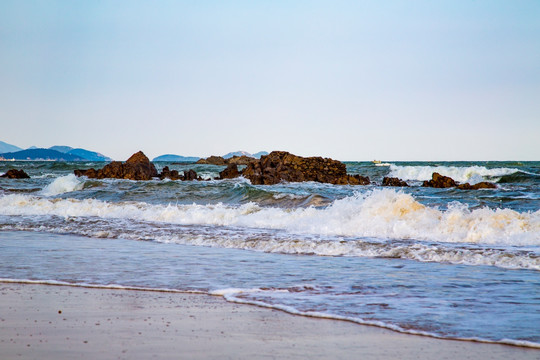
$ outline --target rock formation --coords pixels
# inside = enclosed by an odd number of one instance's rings
[[[489,182],[482,182],[472,185],[468,183],[461,184],[457,186],[458,189],[467,190],[489,189],[497,188],[498,187],[494,184]]]
[[[143,153],[140,151],[131,156],[125,163],[114,161],[105,166],[101,170],[96,170],[92,168],[87,170],[75,170],[74,172],[76,176],[86,176],[90,178],[96,178],[100,179],[107,178],[128,179],[133,180],[148,180],[159,176],[155,167]]]
[[[166,178],[173,180],[191,181],[192,180],[201,180],[201,179],[194,170],[191,169],[187,171],[183,171],[185,172],[181,176],[177,170],[170,170],[168,166],[165,166],[162,171],[159,175],[159,178],[162,180]]]
[[[228,159],[226,159],[227,163],[228,164],[243,165],[247,165],[252,162],[255,161],[259,160],[258,159],[251,157],[243,155],[241,156],[234,156]]]
[[[230,179],[235,178],[240,176],[240,172],[238,170],[238,166],[235,164],[229,164],[226,169],[225,169],[219,173],[219,179]]]
[[[425,187],[443,188],[456,187],[457,185],[453,179],[449,177],[443,176],[436,172],[435,171],[432,175],[432,179],[428,181],[424,181],[422,186]]]
[[[217,165],[222,166],[230,164],[243,165],[247,165],[252,162],[258,160],[255,158],[244,155],[240,156],[236,155],[232,157],[227,159],[219,156],[211,156],[205,159],[201,159],[196,162],[198,164],[204,164]]]
[[[165,166],[159,176],[161,180],[168,178],[172,180],[181,180],[182,178],[177,170],[173,170],[171,171],[168,166]]]
[[[201,159],[196,162],[196,164],[202,164],[221,165],[227,165],[227,160],[219,156],[211,156],[205,159]]]
[[[382,182],[382,186],[386,186],[403,187],[408,187],[409,185],[404,181],[398,178],[394,177],[384,177]]]
[[[455,187],[462,190],[468,190],[489,189],[498,188],[495,184],[488,182],[482,182],[472,185],[468,183],[460,184],[458,185],[453,179],[449,177],[443,176],[435,172],[432,175],[432,180],[428,181],[424,181],[422,186],[427,187],[444,188]]]
[[[347,175],[345,164],[335,160],[319,157],[311,157],[305,158],[281,151],[274,151],[258,160],[250,162],[242,172],[242,175],[250,180],[252,184],[259,185],[269,185],[276,184],[282,181],[293,182],[313,181],[325,183],[338,184],[364,185],[369,183],[369,178],[358,175]]]
[[[14,179],[27,179],[31,177],[23,170],[11,169],[4,174],[0,176],[0,177]]]

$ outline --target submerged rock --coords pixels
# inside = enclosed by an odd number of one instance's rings
[[[382,182],[382,186],[386,186],[403,187],[408,187],[409,185],[404,181],[398,178],[394,177],[384,177]]]
[[[0,177],[14,179],[27,179],[31,177],[23,170],[11,169],[4,174],[0,176]]]
[[[340,184],[349,184],[354,185],[369,184],[369,178],[358,175],[348,175],[346,172],[346,166],[339,161],[320,157],[301,157],[282,151],[274,151],[269,154],[249,163],[246,168],[242,171],[242,175],[250,180],[252,184],[259,185],[269,185],[276,184],[282,181],[293,182],[314,181],[323,183]]]
[[[468,183],[461,184],[457,186],[458,189],[467,190],[489,189],[493,189],[498,187],[494,184],[489,182],[482,182],[472,185]]]
[[[453,179],[449,177],[443,176],[435,172],[432,175],[432,180],[428,181],[424,181],[422,186],[426,187],[443,188],[455,187],[462,190],[468,190],[489,189],[498,188],[495,184],[488,182],[482,182],[472,185],[468,183],[460,184],[458,185]]]

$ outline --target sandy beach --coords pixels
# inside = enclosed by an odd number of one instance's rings
[[[295,316],[279,311],[251,306],[230,303],[219,297],[206,295],[88,288],[31,284],[0,283],[0,344],[3,359],[170,359],[174,358],[193,359],[271,359],[276,358],[299,359],[307,358],[326,359],[348,359],[352,358],[379,359],[540,359],[540,350],[508,346],[460,341],[442,340],[426,337],[407,335],[375,327],[363,326],[347,322]]]

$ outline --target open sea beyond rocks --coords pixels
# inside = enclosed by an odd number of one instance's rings
[[[402,332],[444,338],[474,340],[540,348],[540,162],[392,162],[384,165],[367,162],[346,162],[348,173],[369,176],[373,184],[365,186],[333,185],[313,182],[254,185],[245,179],[199,181],[90,179],[74,176],[73,171],[79,168],[102,167],[105,163],[26,162],[0,162],[0,175],[12,168],[23,169],[31,179],[0,179],[0,279],[4,282],[123,288],[205,293],[222,296],[227,300],[279,309],[295,314],[339,319],[379,326]],[[428,188],[420,186],[434,171],[460,182],[495,182],[497,189],[470,190]],[[164,163],[155,163],[159,172],[164,166],[180,171],[193,169],[206,180],[216,177],[225,166]],[[408,182],[411,187],[393,188],[380,186],[384,176],[398,177]]]

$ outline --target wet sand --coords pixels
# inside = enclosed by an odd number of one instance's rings
[[[444,340],[402,334],[381,328],[358,325],[350,322],[294,316],[280,311],[252,306],[229,303],[220,297],[192,294],[84,288],[33,284],[0,283],[0,346],[2,359],[262,359],[355,359],[540,359],[540,350],[493,344]]]

